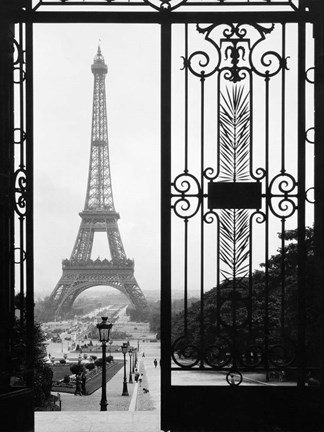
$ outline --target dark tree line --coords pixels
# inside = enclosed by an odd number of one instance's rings
[[[204,329],[204,345],[209,346],[217,344],[221,336],[231,340],[235,337],[238,345],[263,345],[266,331],[270,344],[290,342],[296,344],[298,336],[298,257],[297,230],[287,230],[284,234],[285,246],[269,259],[267,269],[265,263],[261,264],[261,269],[253,272],[251,283],[247,278],[239,281],[235,300],[232,292],[233,280],[223,281],[220,286],[212,289],[204,294],[203,301],[203,320],[201,320],[201,309],[200,301],[195,302],[188,306],[186,313],[187,331],[187,338],[194,346],[199,346],[200,340],[200,322],[203,321]],[[320,340],[320,308],[314,280],[314,230],[309,226],[306,230],[305,241],[306,250],[304,258],[305,268],[304,275],[306,288],[305,295],[305,336],[308,355],[308,363],[314,363],[317,359],[317,346]],[[172,315],[172,338],[174,342],[184,334],[185,312],[181,311]],[[235,312],[236,327],[233,331],[233,316]],[[223,298],[232,300],[220,302],[218,293]],[[252,297],[248,296],[249,285],[252,289]],[[220,326],[219,316],[222,320]]]

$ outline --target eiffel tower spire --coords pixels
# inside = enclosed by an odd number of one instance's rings
[[[63,273],[52,293],[49,300],[56,315],[70,310],[75,299],[85,290],[91,287],[101,285],[114,287],[126,295],[134,306],[139,310],[144,311],[148,308],[146,300],[134,276],[134,262],[127,258],[121,238],[118,225],[119,214],[115,211],[112,188],[109,153],[106,103],[105,80],[108,69],[99,45],[91,69],[94,76],[93,105],[92,120],[90,162],[84,210],[80,213],[81,221],[76,240],[69,260],[63,260],[62,267]],[[91,260],[91,255],[94,237],[96,232],[106,232],[111,259]]]
[[[84,210],[80,215],[82,219],[80,229],[71,256],[71,260],[83,261],[90,260],[93,242],[94,232],[107,230],[110,253],[113,260],[127,259],[121,239],[117,223],[119,215],[115,210],[113,198],[109,156],[105,85],[105,79],[108,69],[103,57],[99,46],[91,68],[94,78],[91,144],[91,149],[89,171],[87,189]]]
[[[115,211],[114,206],[110,171],[110,167],[108,143],[108,134],[106,105],[105,82],[105,77],[108,69],[101,52],[100,46],[98,46],[98,50],[91,68],[94,78],[93,104],[92,121],[91,146],[91,151],[89,173],[87,191],[85,203],[85,210],[104,210]]]

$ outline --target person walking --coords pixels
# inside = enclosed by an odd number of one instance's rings
[[[138,383],[139,375],[140,375],[139,372],[138,368],[135,368],[135,382]]]
[[[158,363],[156,357],[154,360],[154,365],[156,369]]]
[[[76,378],[76,387],[74,395],[77,395],[82,396],[81,386],[82,382],[81,377],[81,373],[77,373]]]
[[[139,377],[140,375],[138,371],[136,372],[135,373],[135,382],[137,383],[139,381]]]
[[[81,390],[83,395],[86,395],[86,375],[85,371],[84,371],[81,376]]]
[[[139,386],[141,387],[142,386],[143,374],[144,373],[141,373],[138,378]]]

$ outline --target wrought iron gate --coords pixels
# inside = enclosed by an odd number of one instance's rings
[[[210,1],[180,0],[142,1],[12,0],[1,4],[1,55],[0,84],[2,97],[1,138],[1,224],[5,240],[1,244],[2,269],[1,312],[1,366],[5,379],[1,381],[1,405],[7,407],[16,404],[24,392],[13,388],[7,398],[8,382],[12,365],[9,353],[19,338],[9,331],[16,312],[26,328],[22,368],[28,370],[22,383],[29,392],[32,386],[33,260],[32,24],[56,22],[157,23],[161,28],[161,288],[162,381],[161,429],[174,431],[261,430],[278,427],[284,430],[320,430],[323,420],[323,336],[324,226],[323,81],[323,2],[319,0],[219,0]],[[34,425],[30,416],[25,428],[30,431]],[[14,296],[19,293],[21,302],[15,306]]]
[[[169,102],[171,108],[170,145],[171,161],[169,165],[171,184],[163,193],[170,193],[169,215],[165,215],[164,226],[169,228],[171,241],[165,245],[163,260],[171,257],[162,274],[162,322],[164,349],[164,374],[162,396],[162,423],[165,430],[260,430],[277,427],[285,430],[316,429],[322,420],[319,415],[322,355],[319,348],[322,313],[319,261],[315,258],[321,222],[314,215],[314,158],[318,161],[315,137],[314,100],[314,25],[307,17],[306,3],[289,3],[290,13],[245,14],[238,5],[224,14],[172,26],[171,96]]]

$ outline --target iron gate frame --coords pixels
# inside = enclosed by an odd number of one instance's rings
[[[12,313],[10,296],[13,291],[12,275],[14,240],[12,223],[14,212],[15,192],[13,186],[15,173],[12,166],[13,120],[13,102],[11,73],[12,59],[8,59],[8,45],[12,44],[11,35],[15,23],[25,24],[26,58],[20,61],[26,64],[26,127],[28,134],[22,140],[27,142],[26,163],[27,186],[21,189],[27,204],[26,229],[26,255],[22,260],[27,266],[27,277],[22,291],[26,295],[27,341],[32,333],[33,319],[33,102],[33,53],[33,23],[89,23],[158,24],[161,28],[161,236],[161,285],[163,292],[161,299],[162,326],[161,331],[162,356],[161,401],[161,428],[166,431],[213,430],[258,430],[269,425],[268,421],[276,408],[279,427],[303,430],[316,430],[309,427],[320,427],[323,422],[324,377],[324,349],[321,350],[321,384],[318,388],[286,389],[257,389],[209,388],[199,387],[182,389],[171,385],[171,165],[171,74],[172,24],[204,22],[227,23],[233,22],[233,12],[198,12],[174,11],[162,8],[155,12],[137,11],[74,12],[70,11],[40,12],[32,9],[30,0],[9,1],[1,4],[1,37],[0,44],[3,68],[0,73],[1,90],[3,97],[1,122],[2,126],[0,155],[3,162],[0,167],[1,183],[1,230],[6,241],[2,242],[0,251],[3,262],[10,264],[1,270],[2,287],[1,292],[1,349],[4,354],[1,358],[1,366],[8,369],[9,333],[8,323]],[[324,141],[324,36],[324,13],[322,0],[301,0],[304,9],[291,12],[235,12],[235,22],[255,23],[260,22],[312,23],[314,27],[315,63],[315,208],[315,244],[317,268],[317,286],[324,284],[324,151],[321,145]],[[289,397],[296,411],[296,419],[288,419],[279,407]],[[214,405],[228,414],[236,410],[236,417],[219,418]],[[259,409],[266,418],[257,417],[251,425],[251,416]],[[26,350],[30,363],[32,355],[31,344],[27,342]],[[321,324],[322,336],[321,346],[324,347],[324,318]],[[324,307],[324,293],[319,290],[319,302]],[[26,388],[32,390],[32,377],[30,373]],[[309,423],[309,416],[316,414],[313,423]],[[33,430],[33,425],[30,420],[26,430]],[[300,127],[299,136],[305,132]]]

